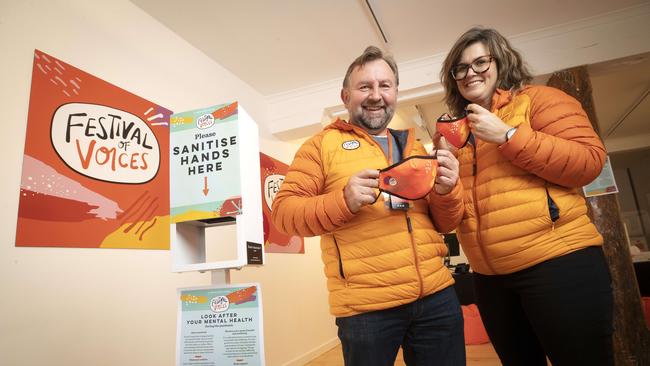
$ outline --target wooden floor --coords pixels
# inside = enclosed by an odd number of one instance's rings
[[[467,366],[502,366],[490,342],[486,344],[466,346]],[[342,366],[343,364],[342,353],[340,344],[317,358],[306,364],[308,366]],[[400,349],[400,352],[395,363],[395,366],[405,366]]]

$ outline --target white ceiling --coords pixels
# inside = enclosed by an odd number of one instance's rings
[[[389,50],[400,64],[446,52],[460,34],[473,25],[493,26],[509,38],[642,4],[649,4],[648,0],[489,0],[471,2],[416,0],[243,0],[239,1],[213,0],[130,0],[136,5],[267,97],[312,85],[341,78],[350,62],[368,45],[373,44]],[[646,57],[627,58],[590,67],[596,107],[602,132],[608,131],[645,92],[650,84],[650,60]],[[645,122],[650,108],[646,97],[609,137],[620,137],[626,134],[639,134],[639,128],[650,134],[650,129]],[[438,114],[444,109],[436,97],[418,103],[421,114]],[[406,105],[398,112],[408,126],[418,112],[413,105]],[[370,10],[372,9],[388,41],[384,42]]]

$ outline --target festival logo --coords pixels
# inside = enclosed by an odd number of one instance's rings
[[[224,296],[219,296],[212,298],[210,301],[210,308],[212,312],[218,313],[223,312],[228,310],[229,306],[229,301],[228,297]]]
[[[169,249],[169,160],[167,152],[169,148],[169,120],[171,111],[115,86],[43,52],[35,50],[21,183],[15,246],[39,246],[62,247],[162,249]]]
[[[105,106],[83,103],[69,103],[58,108],[54,115],[51,128],[51,141],[56,152],[71,169],[83,175],[103,181],[122,183],[146,183],[155,177],[160,165],[160,148],[154,133],[145,121],[130,113]]]

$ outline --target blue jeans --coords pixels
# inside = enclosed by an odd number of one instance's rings
[[[407,304],[388,309],[359,314],[354,316],[337,318],[338,334],[342,344],[345,366],[393,366],[400,346],[402,346],[405,364],[410,366],[414,365],[465,366],[465,354],[462,312],[453,287],[449,287],[441,291]]]

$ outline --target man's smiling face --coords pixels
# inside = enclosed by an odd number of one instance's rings
[[[355,68],[350,75],[348,86],[342,90],[341,95],[343,101],[349,114],[350,123],[354,124],[374,135],[383,133],[394,115],[397,93],[396,77],[388,64],[383,59],[377,59]]]

